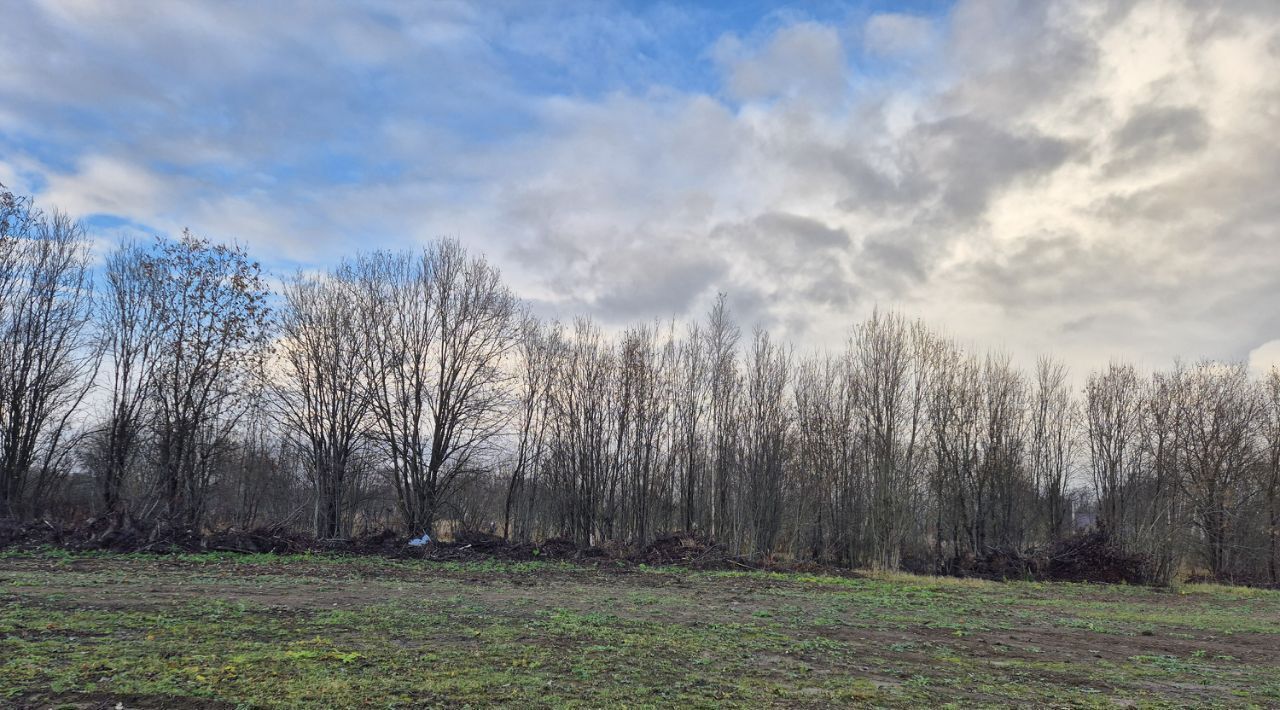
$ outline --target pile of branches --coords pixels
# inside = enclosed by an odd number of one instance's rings
[[[701,532],[683,532],[665,535],[647,544],[606,549],[580,546],[563,536],[536,543],[510,541],[485,532],[459,532],[452,541],[435,541],[420,547],[408,546],[409,537],[389,529],[344,540],[320,540],[277,527],[199,531],[145,520],[125,512],[86,520],[79,525],[65,526],[55,521],[43,520],[21,523],[0,518],[0,549],[52,546],[75,550],[164,553],[212,551],[289,554],[314,552],[452,561],[499,559],[513,561],[564,560],[588,563],[617,562],[630,564],[673,565],[699,569],[725,569],[820,570],[845,575],[850,570],[737,556]],[[1150,583],[1148,559],[1125,550],[1103,530],[1090,530],[1073,535],[1045,548],[1026,550],[993,548],[980,556],[969,555],[953,560],[937,572],[964,577],[1143,584]]]
[[[15,547],[31,547],[43,545],[61,545],[62,527],[46,521],[37,521],[24,523],[8,518],[0,518],[0,549]]]
[[[245,529],[230,527],[212,530],[198,530],[146,519],[129,513],[116,513],[69,524],[54,520],[19,521],[0,518],[0,548],[33,549],[49,546],[80,551],[106,551],[126,553],[177,553],[218,552],[293,554],[309,552],[443,560],[463,560],[489,558],[520,560],[549,559],[573,559],[591,556],[591,550],[581,550],[569,540],[558,538],[536,545],[528,543],[511,543],[498,536],[480,532],[462,532],[451,542],[434,541],[422,547],[408,546],[409,537],[390,529],[366,533],[348,539],[326,540],[291,531],[282,526],[268,526]]]
[[[45,545],[83,551],[166,553],[220,551],[226,552],[292,554],[313,552],[451,561],[498,559],[513,561],[562,560],[590,563],[619,562],[630,564],[677,565],[705,569],[739,567],[758,569],[774,567],[768,561],[760,562],[734,557],[703,533],[680,533],[663,536],[648,544],[607,548],[581,547],[569,538],[555,537],[539,542],[513,542],[489,533],[473,531],[458,532],[451,541],[434,540],[424,546],[409,546],[409,537],[389,529],[341,540],[321,540],[277,527],[199,531],[152,522],[127,513],[92,518],[72,526],[45,520],[23,523],[0,519],[0,548],[36,549]]]
[[[527,543],[512,543],[499,536],[489,533],[477,531],[460,531],[454,535],[454,541],[434,540],[428,544],[414,549],[412,556],[437,561],[463,561],[483,559],[498,559],[516,561],[538,559],[539,553],[534,545]]]
[[[1151,582],[1149,560],[1143,555],[1127,551],[1104,529],[1095,529],[1076,534],[1063,539],[1049,547],[1045,552],[1047,565],[1045,578],[1058,581],[1084,581],[1088,582],[1144,584]]]
[[[1092,529],[1069,536],[1047,546],[1029,549],[994,547],[979,555],[967,554],[951,561],[939,570],[943,574],[999,580],[1025,580],[1144,584],[1151,583],[1149,560],[1143,555],[1127,551],[1106,530]]]
[[[981,557],[974,560],[972,569],[966,571],[971,575],[1003,580],[1021,579],[1025,580],[1042,579],[1047,563],[1039,551],[1005,547],[997,547],[989,550]]]
[[[304,551],[313,547],[313,542],[303,536],[276,528],[258,528],[250,530],[238,530],[234,528],[211,532],[146,520],[129,513],[117,513],[89,519],[71,526],[45,519],[18,524],[12,521],[0,521],[0,547],[32,548],[42,546],[55,546],[80,551],[149,552],[157,553],[223,551],[247,553],[287,553]]]
[[[559,560],[589,563],[618,562],[632,564],[675,565],[702,569],[741,566],[759,567],[733,557],[722,547],[701,533],[677,533],[664,536],[644,545],[601,547],[579,545],[569,538],[555,537],[539,542],[509,542],[498,536],[482,532],[458,532],[452,541],[435,541],[416,550],[409,555],[439,561],[455,561],[489,558],[517,561]]]
[[[680,532],[657,538],[649,544],[629,552],[626,556],[631,562],[655,565],[675,565],[701,569],[720,568],[735,566],[756,568],[757,566],[749,561],[731,555],[729,551],[705,534],[698,532]]]

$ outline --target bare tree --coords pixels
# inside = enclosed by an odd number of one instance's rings
[[[1030,427],[1030,462],[1034,486],[1042,498],[1041,513],[1044,529],[1050,541],[1057,541],[1063,536],[1068,520],[1068,494],[1075,454],[1078,419],[1077,407],[1071,396],[1067,367],[1047,357],[1042,357],[1037,361]]]
[[[188,234],[150,246],[122,243],[104,263],[102,299],[92,302],[87,244],[77,224],[0,188],[0,515],[79,511],[85,504],[69,487],[72,451],[90,466],[99,508],[119,512],[147,485],[162,521],[172,525],[294,523],[312,506],[314,534],[333,539],[398,518],[416,533],[445,526],[487,529],[521,541],[559,534],[581,545],[640,545],[679,528],[711,535],[731,550],[891,568],[921,564],[955,572],[987,555],[1060,543],[1069,533],[1075,504],[1097,503],[1097,525],[1147,562],[1148,579],[1169,580],[1190,560],[1218,578],[1280,582],[1280,368],[1255,381],[1243,365],[1204,362],[1142,377],[1119,362],[1089,374],[1082,394],[1071,391],[1065,366],[1045,358],[1027,373],[1007,355],[975,355],[899,314],[877,311],[853,328],[844,353],[799,358],[761,329],[743,349],[723,293],[697,325],[650,323],[609,332],[582,318],[566,329],[528,317],[492,266],[447,239],[412,253],[365,255],[322,276],[295,276],[285,289],[276,358],[269,357],[273,324],[261,271],[243,249],[216,245]],[[106,423],[78,446],[86,392],[102,383]]]
[[[58,211],[48,214],[32,206],[31,202],[0,189],[0,441],[0,512],[15,515],[42,508],[57,481],[67,472],[69,422],[90,386],[97,359],[87,326],[91,313],[91,285],[89,277],[87,244],[80,226]]]
[[[1189,502],[1195,527],[1202,533],[1205,556],[1211,575],[1220,579],[1233,570],[1234,552],[1232,542],[1238,513],[1249,498],[1248,476],[1260,460],[1256,434],[1263,419],[1262,399],[1248,378],[1247,368],[1243,363],[1227,364],[1205,362],[1181,372],[1181,395],[1178,399],[1179,417],[1183,434],[1178,440],[1183,470],[1183,491]]]
[[[242,248],[212,243],[186,232],[177,240],[160,240],[143,261],[143,268],[149,272],[159,345],[151,399],[155,406],[156,463],[159,491],[171,523],[193,528],[201,526],[218,457],[229,443],[230,435],[248,403],[247,392],[258,385],[269,334],[268,293],[258,266]]]
[[[790,442],[792,411],[787,397],[789,382],[790,354],[773,343],[766,332],[758,330],[754,333],[742,402],[744,410],[742,417],[745,521],[750,534],[746,541],[751,551],[765,556],[771,553],[782,524],[783,496]]]
[[[100,439],[100,452],[95,469],[103,510],[108,513],[116,512],[121,506],[122,488],[138,455],[143,434],[146,405],[151,392],[158,348],[159,324],[154,291],[156,287],[146,249],[136,242],[123,242],[107,257],[104,270],[105,291],[98,301],[96,312],[99,332],[109,364],[110,409]]]
[[[433,242],[420,254],[376,254],[362,259],[357,268],[362,284],[363,334],[368,344],[373,433],[390,454],[393,480],[404,522],[412,529],[433,531],[443,502],[460,476],[477,472],[501,432],[508,402],[511,374],[503,367],[507,355],[518,343],[517,301],[483,257],[472,257],[454,240]]]
[[[326,276],[297,275],[284,287],[284,308],[280,318],[280,360],[282,367],[277,389],[286,428],[304,455],[305,467],[316,493],[314,529],[318,538],[341,538],[347,534],[347,502],[358,472],[368,400],[365,396],[364,349],[367,345],[353,324],[358,321],[355,278],[350,269],[344,265]]]
[[[975,358],[967,355],[952,343],[946,343],[934,352],[929,403],[930,436],[934,459],[930,488],[934,500],[935,562],[954,568],[959,565],[962,555],[979,551],[985,521],[981,516],[984,494],[980,472],[982,431],[982,364]]]
[[[1184,525],[1180,479],[1181,456],[1178,450],[1178,442],[1184,433],[1180,415],[1179,400],[1182,393],[1180,368],[1171,373],[1154,373],[1145,389],[1140,406],[1139,427],[1140,456],[1136,457],[1137,472],[1132,480],[1128,545],[1148,560],[1147,572],[1155,581],[1170,581],[1180,565],[1181,551],[1178,538]]]
[[[828,357],[805,360],[796,369],[793,388],[794,416],[794,460],[797,470],[792,478],[795,504],[792,522],[795,550],[819,561],[830,558],[847,565],[855,553],[851,533],[860,484],[853,451],[854,429],[852,390],[843,359]]]
[[[1025,414],[1027,407],[1026,387],[1022,375],[1013,367],[1007,354],[987,355],[983,370],[984,434],[981,445],[982,457],[980,472],[986,497],[984,519],[991,532],[983,531],[980,548],[990,544],[1002,549],[1020,549],[1024,544],[1025,520],[1034,507],[1034,491],[1025,466]]]
[[[664,507],[662,501],[669,488],[666,441],[670,428],[672,369],[675,343],[669,338],[662,342],[657,324],[629,329],[624,335],[620,351],[619,374],[624,420],[620,422],[626,455],[623,462],[624,494],[620,496],[622,508],[619,512],[629,537],[641,542],[650,538],[656,518]]]
[[[616,353],[605,341],[598,327],[583,318],[575,322],[570,338],[563,348],[551,395],[552,417],[547,466],[551,484],[557,499],[554,513],[560,533],[571,537],[581,546],[607,539],[614,513],[610,506],[610,492],[616,490],[621,463],[625,414],[622,409],[617,385],[618,369]]]
[[[1280,367],[1273,366],[1266,375],[1262,385],[1263,409],[1264,413],[1262,426],[1265,446],[1265,462],[1261,469],[1261,482],[1266,506],[1267,572],[1270,582],[1274,585],[1280,582]]]
[[[520,496],[526,493],[526,483],[535,478],[543,461],[551,400],[550,390],[555,380],[561,340],[558,324],[548,329],[531,316],[526,316],[522,324],[516,367],[518,382],[515,422],[516,449],[504,504],[503,519],[503,536],[511,539],[512,533],[513,507]],[[523,541],[529,535],[528,518],[537,488],[533,487],[528,493],[516,536]]]
[[[677,359],[678,377],[675,412],[678,440],[675,444],[679,451],[682,473],[680,485],[681,497],[680,503],[682,527],[688,531],[707,527],[709,523],[705,516],[706,508],[705,458],[703,441],[707,391],[709,385],[708,366],[705,341],[697,323],[689,325],[686,337],[679,347]]]
[[[878,312],[855,328],[849,355],[857,389],[857,400],[870,489],[869,562],[876,567],[897,568],[908,537],[916,490],[917,466],[921,465],[925,435],[928,349],[931,340],[921,324],[909,322],[898,314]]]
[[[1127,526],[1131,497],[1135,492],[1133,483],[1139,472],[1140,447],[1139,434],[1142,387],[1133,366],[1111,363],[1103,374],[1092,373],[1087,379],[1085,407],[1092,479],[1099,507],[1098,525],[1125,540],[1130,531]]]
[[[736,414],[741,385],[737,361],[737,345],[741,333],[729,314],[726,295],[720,293],[708,316],[708,323],[705,332],[710,369],[711,464],[712,470],[711,535],[727,538],[732,535],[731,527],[732,515],[730,505],[735,470],[738,465],[738,425]]]

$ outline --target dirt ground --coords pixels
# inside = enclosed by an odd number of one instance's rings
[[[540,562],[440,562],[349,557],[207,554],[161,556],[44,552],[7,552],[0,560],[0,705],[28,708],[535,706],[902,706],[1175,707],[1198,706],[1280,707],[1280,592],[1205,585],[1163,590],[1129,586],[979,581],[897,575],[834,577],[795,573],[738,572]]]

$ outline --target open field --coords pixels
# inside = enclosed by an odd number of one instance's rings
[[[164,557],[74,554],[52,551],[0,555],[0,705],[22,707],[339,707],[400,707],[517,704],[524,706],[921,705],[1152,706],[1280,706],[1280,592],[1194,585],[1174,590],[1064,584],[1001,583],[891,575],[844,578],[796,574],[701,572],[670,568],[594,568],[555,563],[443,563],[365,558],[199,555]]]

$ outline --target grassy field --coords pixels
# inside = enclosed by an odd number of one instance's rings
[[[846,578],[794,574],[702,572],[665,568],[596,568],[547,563],[454,564],[357,558],[198,555],[162,557],[49,553],[0,554],[0,707],[234,707],[607,706],[984,706],[1280,706],[1280,592],[1196,585],[1171,590],[1059,584],[999,583],[893,575]]]

